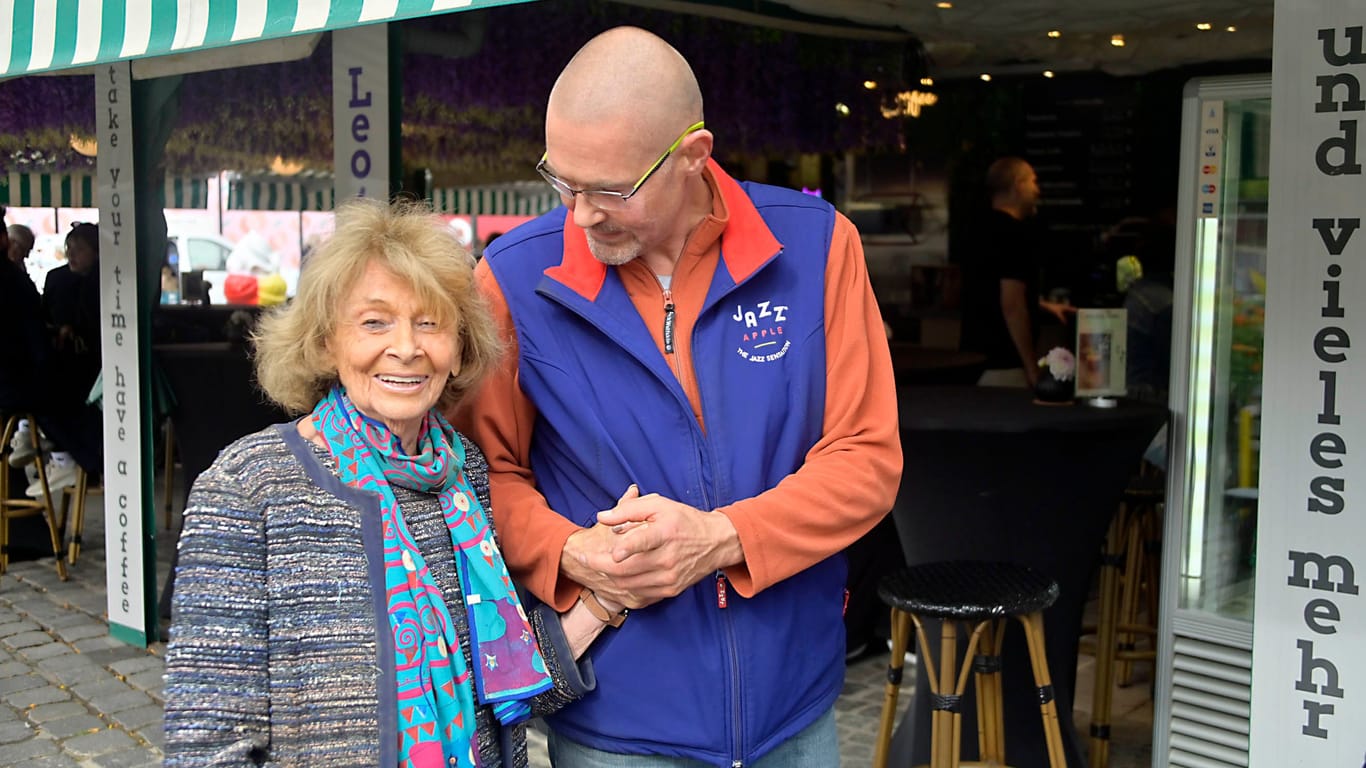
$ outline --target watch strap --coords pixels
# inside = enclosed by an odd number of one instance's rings
[[[578,598],[597,619],[615,628],[620,627],[624,622],[629,612],[626,608],[616,613],[610,612],[599,600],[591,589],[583,587]]]

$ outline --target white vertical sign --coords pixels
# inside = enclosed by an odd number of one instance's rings
[[[1251,767],[1362,766],[1366,759],[1366,613],[1357,570],[1366,566],[1366,402],[1360,396],[1366,377],[1366,233],[1360,230],[1366,186],[1361,165],[1366,64],[1363,36],[1366,7],[1337,0],[1275,0],[1265,364],[1253,659]]]
[[[1220,186],[1223,162],[1222,153],[1224,138],[1224,105],[1222,101],[1210,100],[1200,102],[1200,151],[1197,159],[1199,186],[1196,198],[1199,209],[1196,213],[1198,218],[1213,218],[1220,215],[1219,205],[1221,194]]]
[[[335,197],[337,204],[356,196],[388,200],[390,185],[389,153],[390,149],[389,120],[388,27],[386,23],[333,31],[333,82]]]
[[[104,431],[104,482],[107,606],[111,633],[123,640],[146,645],[144,594],[142,472],[139,336],[134,189],[134,141],[132,133],[132,68],[127,61],[99,66],[95,77],[97,138],[99,148],[97,164],[99,209],[102,372],[102,403]]]

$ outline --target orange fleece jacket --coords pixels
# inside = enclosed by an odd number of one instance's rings
[[[883,323],[872,290],[858,232],[844,216],[837,213],[826,271],[825,307],[827,387],[822,436],[809,451],[802,467],[765,493],[716,509],[731,518],[745,554],[744,562],[725,571],[732,584],[744,597],[752,595],[837,553],[871,529],[890,510],[898,489],[902,466],[895,383]],[[502,365],[451,420],[484,451],[489,465],[493,513],[504,557],[514,578],[561,612],[572,607],[581,587],[558,573],[564,542],[579,526],[551,510],[537,488],[528,462],[535,410],[518,385],[518,351],[510,311],[492,271],[481,262],[475,274],[509,349]],[[700,398],[690,351],[691,331],[720,258],[721,244],[729,219],[727,205],[750,205],[747,196],[726,200],[710,171],[705,175],[713,193],[713,212],[691,234],[675,270],[670,289],[676,310],[675,351],[668,359],[701,422]],[[616,268],[663,355],[664,294],[660,283],[643,263],[635,261]],[[565,229],[576,226],[567,217]]]

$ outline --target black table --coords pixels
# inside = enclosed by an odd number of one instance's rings
[[[1057,580],[1062,594],[1045,615],[1047,654],[1069,766],[1086,766],[1085,753],[1071,724],[1080,626],[1103,539],[1126,483],[1136,470],[1144,450],[1168,416],[1165,407],[1122,398],[1108,410],[1083,404],[1041,405],[1024,389],[964,387],[899,387],[900,435],[906,462],[893,516],[908,564],[957,559],[1001,560],[1037,568]],[[1026,646],[1019,626],[1011,626],[1006,633],[1003,674],[1007,759],[1016,768],[1047,765],[1046,751]],[[915,700],[894,742],[891,766],[929,762],[929,695],[925,674],[918,674]],[[975,703],[964,701],[964,759],[976,758]]]
[[[976,352],[944,349],[903,342],[891,341],[889,345],[897,385],[974,385],[985,368],[986,356]]]
[[[174,422],[177,448],[183,469],[185,499],[187,500],[194,481],[217,457],[220,451],[238,438],[273,424],[289,420],[289,415],[270,401],[255,387],[251,351],[244,343],[220,342],[155,345],[154,353],[171,387],[175,400],[171,413]],[[176,558],[174,554],[159,603],[162,622],[169,622]]]
[[[288,414],[268,400],[256,387],[250,350],[245,344],[222,341],[184,344],[163,344],[154,346],[154,353],[170,385],[175,401],[171,410],[177,445],[184,473],[184,486],[187,496],[195,478],[215,460],[221,449],[240,437],[272,424],[288,420]]]

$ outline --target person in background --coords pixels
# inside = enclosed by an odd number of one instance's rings
[[[1038,275],[1042,254],[1037,230],[1027,223],[1037,212],[1041,196],[1037,176],[1031,165],[1019,157],[1003,157],[990,164],[985,180],[991,208],[970,237],[968,252],[962,262],[964,288],[961,348],[986,355],[985,369],[977,384],[984,386],[1034,387],[1038,377],[1034,313],[1040,309],[1050,311],[1065,324],[1072,307],[1043,300],[1038,291]]]
[[[165,682],[166,766],[278,765],[397,766],[404,768],[526,766],[525,722],[592,690],[592,669],[574,663],[603,627],[585,607],[524,606],[508,576],[490,520],[486,463],[478,448],[451,427],[439,410],[459,403],[497,363],[501,350],[496,328],[474,284],[471,258],[428,209],[359,198],[337,208],[335,234],[312,255],[294,301],[262,317],[254,337],[258,383],[271,400],[302,418],[245,436],[226,448],[193,485],[180,538]]]
[[[47,272],[42,295],[47,321],[54,334],[56,347],[64,352],[88,351],[92,346],[98,349],[99,273],[99,236],[97,224],[79,223],[73,224],[65,239],[66,263]],[[89,370],[91,382],[98,367],[97,363]]]
[[[503,234],[501,231],[494,231],[487,234],[487,235],[484,239],[483,244],[479,249],[475,257],[482,260],[483,254],[494,241]]]
[[[1169,385],[1176,236],[1173,210],[1168,209],[1160,212],[1146,224],[1135,247],[1135,255],[1140,265],[1140,272],[1123,293],[1128,335],[1126,362],[1126,383],[1130,397],[1166,404]]]
[[[1168,404],[1172,337],[1173,295],[1176,238],[1174,209],[1160,210],[1145,226],[1136,247],[1136,254],[1141,267],[1141,275],[1129,285],[1124,297],[1127,324],[1126,385],[1130,397],[1164,405]],[[1144,453],[1144,459],[1159,469],[1166,471],[1168,427],[1165,423]]]
[[[592,39],[568,62],[551,91],[546,114],[546,151],[535,167],[565,205],[498,237],[475,271],[512,352],[456,419],[488,455],[494,511],[513,575],[560,611],[584,604],[615,630],[590,651],[600,683],[594,692],[548,719],[550,760],[561,768],[614,765],[825,768],[839,763],[833,705],[842,688],[845,654],[845,548],[887,515],[898,489],[901,467],[895,386],[888,347],[856,228],[828,203],[797,191],[733,180],[712,157],[713,135],[705,128],[701,92],[688,62],[664,40],[639,28],[616,27]]]
[[[45,471],[50,490],[54,491],[76,484],[79,467],[97,477],[102,467],[102,416],[98,408],[88,402],[92,388],[101,368],[100,335],[99,229],[94,223],[75,223],[64,240],[67,263],[48,272],[42,295],[42,304],[51,341],[44,401],[38,409],[47,413],[47,419],[40,418],[40,427],[55,449],[48,456]],[[35,481],[28,486],[26,494],[35,498],[42,494],[41,485]]]
[[[47,400],[50,389],[47,368],[50,351],[39,294],[23,266],[23,260],[10,257],[0,262],[0,323],[6,330],[0,337],[0,424],[4,424],[12,413],[47,413]],[[37,472],[31,460],[37,451],[33,430],[42,431],[27,418],[20,418],[10,439],[9,466],[28,468],[27,483],[36,480]],[[17,251],[13,239],[17,225],[4,227],[5,207],[0,205],[0,249],[11,255]],[[48,449],[52,448],[50,438],[40,437]],[[10,468],[0,466],[0,471],[8,472]]]
[[[36,292],[36,286],[27,272],[26,260],[32,251],[35,243],[35,236],[30,228],[21,224],[13,224],[8,226],[8,245],[6,249],[8,258],[25,276]]]
[[[6,258],[0,265],[0,320],[6,332],[0,336],[4,346],[0,348],[0,417],[5,417],[17,411],[34,411],[41,402],[46,383],[45,369],[50,347],[48,342],[38,293],[23,267],[23,261]],[[33,456],[33,441],[29,431],[32,427],[26,418],[11,440],[16,452],[10,457],[13,466],[19,466]],[[11,255],[16,251],[12,238],[16,225],[5,229],[4,222],[6,208],[0,205],[0,249]],[[1,466],[0,471],[9,471]]]

